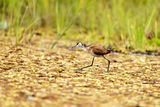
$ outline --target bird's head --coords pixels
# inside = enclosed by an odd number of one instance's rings
[[[80,48],[86,47],[86,45],[81,43],[82,42],[78,42],[75,46],[75,47]]]
[[[69,49],[80,48],[86,48],[87,46],[86,45],[81,43],[82,42],[78,42],[75,46],[69,47]]]

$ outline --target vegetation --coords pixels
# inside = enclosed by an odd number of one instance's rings
[[[121,44],[136,48],[146,48],[146,46],[151,46],[155,47],[160,46],[160,40],[159,33],[160,35],[159,26],[160,28],[159,21],[160,23],[159,16],[159,11],[160,5],[159,0],[133,0],[135,1],[127,0],[117,0],[119,1],[111,0],[66,0],[20,0],[22,1],[16,0],[0,0],[1,19],[1,23],[5,22],[9,25],[9,29],[14,29],[16,33],[16,43],[20,42],[20,39],[22,35],[22,32],[41,27],[51,27],[56,30],[58,36],[57,39],[58,41],[64,34],[67,39],[75,39],[87,42],[87,41],[91,43],[98,42],[98,43],[106,46],[110,44],[111,45],[120,45],[117,42]],[[151,38],[147,40],[147,34],[151,34]],[[87,33],[87,35],[84,34]]]
[[[43,106],[68,107],[88,107],[92,106],[99,107],[99,106],[106,107],[122,106],[123,107],[139,107],[154,106],[158,107],[160,104],[160,50],[160,0],[0,0],[0,107],[19,107],[23,106],[30,107],[34,106],[39,107]],[[107,62],[102,58],[96,58],[93,66],[82,71],[75,71],[73,70],[82,67],[91,63],[92,58],[89,54],[76,50],[69,50],[68,46],[72,46],[79,42],[90,44],[98,44],[106,47],[111,46],[114,48],[113,52],[118,52],[105,55],[111,61],[109,73],[104,72],[107,68]],[[146,53],[154,55],[146,55]]]

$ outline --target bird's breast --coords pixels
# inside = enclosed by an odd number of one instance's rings
[[[101,55],[96,54],[93,50],[91,50],[87,52],[91,54],[91,55],[96,57],[100,57]]]

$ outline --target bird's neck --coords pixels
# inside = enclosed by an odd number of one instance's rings
[[[82,46],[84,47],[81,47],[82,50],[86,52],[88,52],[86,48],[87,47]]]

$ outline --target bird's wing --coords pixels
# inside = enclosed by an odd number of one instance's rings
[[[97,55],[103,55],[107,54],[107,50],[104,48],[100,46],[92,46],[91,45],[90,50],[92,50],[92,52],[93,52]]]

